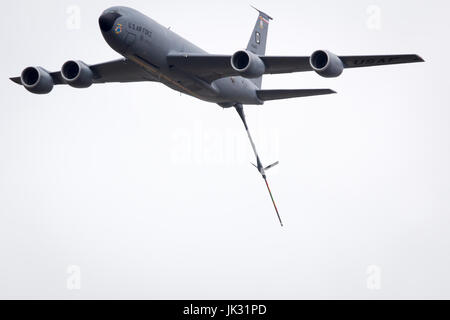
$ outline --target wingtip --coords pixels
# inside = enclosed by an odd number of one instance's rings
[[[426,62],[425,59],[424,60],[421,56],[417,55],[416,54],[417,60],[417,62]]]
[[[323,90],[323,94],[327,95],[328,94],[336,94],[338,93],[334,90],[330,89],[321,89]]]

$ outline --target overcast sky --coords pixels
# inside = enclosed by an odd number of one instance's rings
[[[427,63],[345,71],[342,77],[328,80],[313,73],[271,76],[264,77],[263,88],[332,88],[338,95],[270,102],[262,107],[247,106],[248,121],[265,165],[280,159],[280,166],[267,174],[285,224],[283,230],[279,225],[262,178],[250,164],[254,159],[244,129],[235,111],[194,99],[154,83],[98,85],[85,90],[57,86],[49,96],[35,96],[7,79],[19,75],[25,67],[39,65],[56,72],[68,59],[79,59],[91,64],[118,58],[101,36],[97,20],[103,10],[118,3],[141,11],[209,52],[230,54],[246,46],[258,14],[243,1],[32,1],[19,0],[3,2],[0,94],[0,298],[266,299],[341,298],[450,298],[450,216],[450,101],[448,92],[449,1],[279,1],[259,0],[251,2],[275,18],[270,25],[267,55],[308,55],[317,49],[327,49],[341,55],[418,53]]]

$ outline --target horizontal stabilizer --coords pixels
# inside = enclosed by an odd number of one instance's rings
[[[301,97],[315,96],[320,95],[335,94],[336,92],[330,89],[299,89],[295,90],[256,90],[257,95],[260,100],[265,101],[285,99]]]

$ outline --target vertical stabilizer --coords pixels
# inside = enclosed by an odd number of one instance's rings
[[[261,11],[253,7],[255,9],[260,13],[257,20],[248,45],[247,50],[255,54],[260,56],[264,56],[266,52],[267,39],[270,20],[273,20],[273,18]],[[262,77],[255,79],[251,79],[256,84],[258,88],[261,88],[262,81]]]

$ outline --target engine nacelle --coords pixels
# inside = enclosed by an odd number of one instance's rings
[[[85,62],[79,61],[74,61],[70,60],[72,61],[68,61],[62,66],[61,73],[63,80],[69,85],[76,88],[86,88],[90,87],[93,83],[93,73],[89,66],[84,63]]]
[[[234,70],[240,73],[240,75],[246,78],[258,78],[265,74],[265,65],[263,61],[258,56],[253,53],[249,51],[242,51],[244,50],[236,52],[231,59],[231,64]]]
[[[313,53],[310,58],[310,63],[315,72],[322,76],[322,77],[331,78],[337,77],[341,75],[344,69],[343,63],[339,57],[332,53],[328,51],[322,50],[318,50]]]
[[[41,67],[29,67],[24,69],[21,75],[21,81],[23,86],[30,92],[36,94],[47,94],[51,92],[54,86],[53,80],[50,74],[46,70]]]

